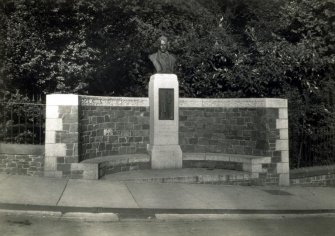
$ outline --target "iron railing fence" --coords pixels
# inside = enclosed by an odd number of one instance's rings
[[[323,127],[314,128],[310,128],[308,133],[298,133],[290,135],[290,154],[291,168],[295,168],[312,166],[325,165],[330,165],[335,164],[335,125],[331,124],[331,125]]]
[[[2,99],[4,100],[0,100],[0,142],[7,143],[30,144],[44,144],[45,134],[45,104],[42,104],[41,99],[34,101],[34,99],[27,102],[20,102],[9,100]]]

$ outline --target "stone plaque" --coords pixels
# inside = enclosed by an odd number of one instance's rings
[[[174,89],[170,89],[160,88],[159,91],[159,120],[174,120]]]

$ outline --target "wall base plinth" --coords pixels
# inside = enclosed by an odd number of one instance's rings
[[[161,146],[155,145],[157,146],[152,146],[149,151],[151,158],[151,168],[154,169],[168,169],[173,168],[175,169],[182,168],[182,153],[181,149],[179,145],[167,145]]]

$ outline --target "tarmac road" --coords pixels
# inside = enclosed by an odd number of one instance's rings
[[[2,215],[0,218],[0,234],[3,236],[46,236],[44,235],[53,236],[89,236],[93,235],[106,236],[115,236],[120,235],[135,236],[150,235],[155,236],[160,235],[164,236],[167,235],[194,236],[215,235],[222,236],[226,235],[241,236],[250,236],[255,235],[260,236],[283,235],[287,236],[294,235],[301,235],[306,236],[315,235],[320,236],[335,235],[335,217],[317,216],[300,217],[296,218],[288,217],[290,218],[248,219],[209,220],[193,221],[141,221],[101,222],[85,222],[77,220],[63,220],[50,218],[17,216],[8,216]]]

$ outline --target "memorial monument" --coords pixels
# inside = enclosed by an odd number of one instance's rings
[[[163,36],[161,36],[158,40],[159,48],[157,52],[153,54],[150,55],[149,58],[153,64],[157,73],[170,73],[170,74],[174,73],[174,69],[176,61],[176,60],[175,56],[168,52],[169,43],[167,37]]]
[[[166,37],[163,36],[159,38],[159,51],[149,56],[155,68],[157,73],[151,76],[149,84],[150,123],[150,143],[148,149],[151,159],[151,165],[152,169],[182,168],[182,152],[178,142],[179,120],[179,109],[178,105],[179,95],[179,85],[176,74],[173,75],[176,58],[168,52],[168,41]]]

